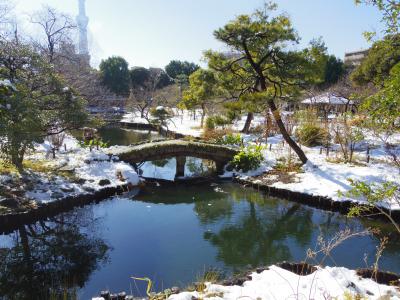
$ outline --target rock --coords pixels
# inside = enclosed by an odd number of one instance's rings
[[[60,190],[67,193],[72,192],[74,192],[74,188],[72,187],[64,187],[60,188]]]
[[[53,199],[59,199],[64,197],[64,194],[60,192],[52,192],[51,197]]]
[[[62,172],[73,173],[75,170],[75,168],[71,166],[67,166],[69,165],[65,166],[64,166],[58,169],[58,171]]]
[[[25,191],[23,190],[15,189],[13,189],[9,192],[18,197],[23,197],[25,195]]]
[[[84,190],[89,193],[91,193],[95,192],[95,189],[91,187],[83,187],[83,191]]]
[[[171,289],[171,293],[174,294],[178,294],[180,291],[179,287],[172,287]]]
[[[108,300],[110,296],[110,291],[101,291],[100,296],[106,300]]]
[[[118,300],[125,300],[126,298],[126,293],[125,292],[121,292],[119,293],[118,294]]]
[[[116,294],[110,294],[109,299],[112,300],[118,300],[118,295]]]
[[[15,199],[11,198],[0,198],[0,206],[6,207],[9,208],[17,208],[19,206],[19,202]]]
[[[163,293],[165,294],[163,295],[171,295],[172,293],[171,289],[165,289]]]
[[[259,273],[257,274],[261,273],[266,270],[270,270],[269,269],[268,267],[260,267],[256,268],[256,273]]]
[[[110,185],[111,183],[111,181],[107,179],[101,179],[98,184],[101,186],[103,186]]]
[[[82,185],[85,183],[86,183],[86,179],[80,178],[78,180],[77,178],[74,182],[74,183]]]

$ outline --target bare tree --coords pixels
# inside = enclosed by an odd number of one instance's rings
[[[166,105],[170,96],[173,91],[168,83],[163,82],[164,80],[165,72],[161,69],[152,68],[148,70],[144,68],[135,68],[131,70],[131,89],[127,104],[130,109],[140,112],[140,117],[149,121],[149,117],[148,115],[151,108],[157,105]]]
[[[72,33],[77,27],[71,17],[65,14],[59,12],[55,9],[49,6],[44,6],[42,9],[31,16],[31,22],[39,26],[42,30],[42,36],[39,41],[36,43],[40,51],[46,55],[50,63],[54,63],[62,52],[60,50],[63,45],[68,44],[72,44],[71,40]]]

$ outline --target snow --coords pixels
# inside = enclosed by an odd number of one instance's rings
[[[17,90],[15,86],[12,84],[10,80],[6,79],[2,80],[0,80],[0,86],[5,86],[7,89],[7,87],[10,88],[15,91]]]
[[[333,94],[326,93],[317,96],[306,99],[300,102],[303,104],[323,104],[342,105],[353,105],[354,103],[353,101]]]
[[[167,122],[167,128],[163,128],[174,132],[186,135],[197,137],[201,136],[202,132],[201,123],[201,115],[200,111],[195,111],[193,112],[185,110],[182,111],[175,108],[172,111],[174,116],[169,120]],[[146,119],[141,117],[139,112],[134,112],[123,115],[121,122],[128,123],[148,124],[149,123]],[[156,108],[157,110],[162,109],[166,109],[161,106]]]
[[[301,276],[273,265],[259,274],[255,272],[251,274],[251,280],[244,282],[243,286],[224,286],[216,284],[206,283],[206,289],[202,292],[184,292],[171,296],[167,299],[172,300],[212,299],[217,300],[217,299],[236,300],[241,298],[252,299],[319,299],[323,300],[328,299],[346,299],[346,295],[359,295],[368,299],[400,299],[400,294],[395,287],[379,284],[370,279],[365,279],[358,276],[355,271],[342,267],[329,267],[319,268],[313,273],[306,276]]]
[[[76,178],[72,180],[60,175],[35,174],[39,179],[34,189],[26,192],[27,197],[41,203],[46,203],[69,196],[75,196],[92,192],[97,191],[105,187],[115,187],[127,184],[134,186],[138,185],[140,181],[139,177],[131,165],[127,163],[119,161],[117,157],[108,155],[101,149],[94,149],[82,148],[77,140],[71,136],[66,135],[63,143],[66,147],[61,147],[60,151],[56,153],[56,159],[49,159],[49,153],[52,147],[49,141],[44,142],[36,145],[34,153],[27,156],[27,159],[45,161],[44,163],[50,167],[61,170],[65,170]],[[100,181],[105,179],[109,180],[109,184],[101,187]],[[83,181],[83,183],[76,183],[77,179]]]
[[[362,150],[354,154],[364,161],[357,163],[332,162],[328,160],[325,153],[325,149],[320,153],[321,147],[301,147],[308,159],[307,164],[302,167],[303,172],[294,174],[293,182],[285,183],[279,181],[269,185],[277,188],[286,189],[291,191],[305,193],[311,195],[328,197],[335,201],[352,201],[356,203],[365,203],[365,199],[355,199],[344,196],[339,192],[345,193],[352,188],[348,179],[377,184],[387,181],[396,182],[400,182],[400,176],[398,168],[389,164],[390,158],[384,151],[382,144],[370,153],[371,158],[370,163],[366,163],[366,151]],[[269,146],[263,151],[265,160],[259,169],[251,171],[247,173],[235,172],[241,179],[249,179],[250,176],[256,176],[261,175],[275,166],[279,159],[288,157],[290,152],[293,159],[297,155],[290,150],[286,143],[282,144],[283,139],[281,135],[276,135],[267,139],[267,145],[272,144],[271,151]],[[377,204],[392,210],[400,210],[400,203],[392,199],[387,199]],[[255,135],[242,135],[245,145],[251,144],[258,139]],[[334,161],[339,152],[330,152],[330,158]],[[231,176],[233,172],[226,172],[223,176]],[[374,139],[375,144],[378,145],[378,141]],[[269,180],[271,175],[265,175]],[[333,148],[339,148],[339,145],[334,146]],[[369,144],[373,142],[368,141]]]

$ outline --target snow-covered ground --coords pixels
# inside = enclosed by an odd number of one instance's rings
[[[303,172],[294,174],[290,183],[276,182],[271,186],[314,195],[328,197],[336,201],[350,200],[357,202],[364,202],[364,199],[351,199],[340,195],[339,191],[346,192],[351,189],[348,179],[373,183],[380,183],[387,181],[400,182],[399,169],[390,164],[391,158],[384,149],[383,142],[370,132],[364,132],[365,139],[357,145],[357,150],[355,154],[362,163],[356,163],[352,164],[340,162],[332,162],[340,155],[339,146],[334,144],[328,160],[324,151],[320,152],[320,147],[302,147],[310,161],[303,167]],[[287,145],[283,146],[281,135],[268,138],[266,149],[264,151],[265,160],[257,170],[250,171],[244,174],[236,171],[234,173],[244,178],[252,176],[260,175],[272,169],[280,159],[288,157],[290,151]],[[197,136],[201,135],[199,111],[196,119],[187,111],[182,112],[175,110],[176,115],[168,129],[188,135]],[[400,204],[392,199],[387,199],[379,205],[395,210],[400,209]],[[252,124],[252,128],[265,124],[264,116],[255,114]],[[148,122],[133,114],[124,116],[124,122]],[[259,135],[241,135],[246,145],[259,140]],[[234,130],[240,130],[244,125],[247,116],[243,116],[230,127]],[[389,141],[400,149],[400,134],[394,134]],[[366,144],[370,146],[370,162],[366,163]],[[233,172],[225,172],[224,177],[232,176]],[[291,150],[291,157],[296,157],[295,153]],[[270,152],[270,144],[272,144]]]
[[[203,292],[184,292],[168,297],[169,300],[216,299],[238,300],[239,299],[301,299],[319,299],[323,300],[332,299],[400,299],[400,294],[397,288],[390,286],[379,284],[370,279],[364,279],[358,276],[355,271],[340,267],[330,267],[320,268],[312,274],[305,276],[300,276],[296,274],[275,266],[270,266],[269,269],[264,271],[259,274],[255,272],[251,274],[251,280],[244,282],[243,286],[225,286],[207,283],[206,288]]]
[[[44,164],[50,168],[55,170],[55,173],[62,172],[68,174],[68,176],[55,175],[51,174],[35,174],[36,182],[34,189],[26,192],[27,197],[42,203],[50,202],[67,196],[83,194],[93,192],[105,187],[115,187],[128,184],[135,186],[139,184],[139,178],[132,166],[124,162],[118,161],[118,157],[111,157],[103,152],[102,149],[89,151],[89,148],[85,148],[81,147],[76,139],[70,136],[66,136],[63,143],[67,148],[62,147],[56,154],[56,159],[51,159],[52,155],[50,151],[51,147],[48,141],[37,145],[35,151],[26,157],[26,159],[44,161]]]
[[[348,200],[360,203],[366,202],[364,199],[352,199],[345,196],[341,196],[339,192],[345,193],[351,189],[350,183],[348,179],[378,184],[385,181],[400,182],[400,174],[398,168],[387,163],[389,158],[381,146],[370,152],[371,159],[370,163],[366,163],[366,155],[365,151],[360,151],[355,154],[360,158],[361,162],[355,163],[331,162],[335,160],[336,156],[341,154],[335,152],[331,152],[329,157],[333,160],[327,159],[325,150],[320,153],[320,147],[310,147],[301,146],[309,160],[307,164],[302,167],[303,172],[297,173],[293,173],[293,182],[285,183],[279,181],[271,184],[271,186],[318,196],[325,196],[337,201],[341,201]],[[268,145],[264,151],[265,160],[259,169],[245,174],[239,173],[238,176],[245,179],[251,176],[261,175],[266,170],[271,170],[277,163],[279,159],[288,158],[290,152],[293,159],[297,156],[285,143],[284,147],[282,143],[283,140],[281,134],[267,139]],[[400,209],[400,203],[392,199],[379,204],[394,211]],[[243,135],[245,144],[249,144],[258,139],[253,135]],[[270,144],[272,144],[270,152]]]
[[[186,110],[182,111],[175,108],[171,110],[174,112],[174,117],[167,121],[168,130],[178,133],[191,136],[198,137],[202,134],[201,121],[201,115],[200,111],[194,111],[194,112]],[[141,117],[139,112],[133,112],[124,115],[121,121],[125,123],[130,123],[147,124],[149,123],[146,119]]]

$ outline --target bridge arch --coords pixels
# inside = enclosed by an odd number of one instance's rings
[[[112,149],[110,154],[116,155],[123,161],[130,163],[141,163],[141,162],[158,160],[170,158],[176,158],[177,164],[177,172],[176,176],[183,176],[186,157],[193,157],[210,160],[215,162],[218,173],[222,173],[224,167],[238,152],[238,150],[228,146],[199,142],[179,140],[168,140],[164,141],[151,142],[130,146],[124,146]]]

